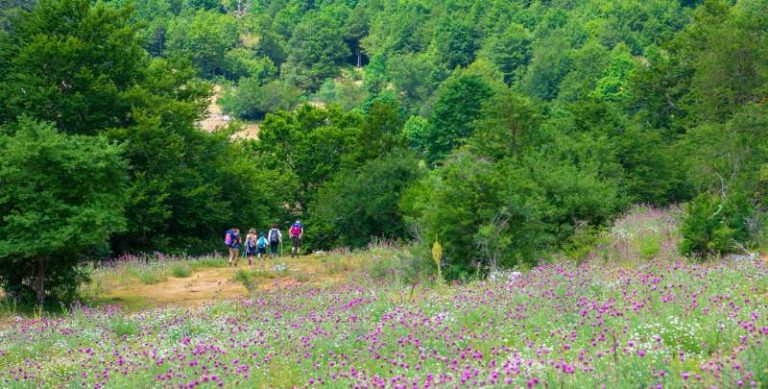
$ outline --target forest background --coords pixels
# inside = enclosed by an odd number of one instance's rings
[[[283,225],[300,216],[307,227],[307,249],[362,248],[375,239],[412,241],[427,254],[436,240],[443,247],[443,276],[454,280],[497,266],[530,265],[557,251],[575,257],[599,240],[604,227],[634,203],[665,205],[684,203],[681,253],[699,257],[764,248],[768,242],[765,189],[768,182],[768,3],[761,0],[723,1],[611,0],[607,1],[379,0],[296,1],[192,0],[93,1],[83,0],[1,0],[0,29],[0,280],[5,291],[20,297],[44,294],[64,299],[72,298],[84,276],[80,263],[124,253],[153,252],[199,254],[221,249],[221,233],[229,227]],[[199,129],[215,85],[221,86],[220,106],[236,120],[212,134]],[[246,121],[257,121],[258,140],[232,137]]]

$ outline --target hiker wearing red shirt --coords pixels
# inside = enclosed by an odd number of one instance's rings
[[[291,256],[294,257],[298,255],[300,251],[302,239],[304,234],[304,229],[301,220],[296,220],[296,222],[290,227],[289,231],[289,235],[292,242]]]

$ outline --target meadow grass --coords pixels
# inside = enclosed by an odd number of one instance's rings
[[[606,266],[600,261],[548,264],[508,277],[453,286],[443,284],[411,286],[370,278],[365,271],[357,271],[355,283],[327,287],[299,286],[255,292],[248,298],[220,302],[195,308],[158,308],[130,314],[113,307],[94,309],[80,306],[63,316],[16,320],[0,328],[0,385],[6,387],[75,386],[181,386],[272,387],[311,386],[425,387],[481,386],[488,387],[646,387],[660,385],[667,387],[761,387],[768,383],[766,342],[768,338],[768,265],[762,260],[701,263],[644,259],[634,267]],[[281,267],[238,271],[245,278],[273,277]],[[359,253],[351,253],[349,262],[365,261]]]
[[[768,375],[768,262],[759,258],[699,262],[680,259],[671,248],[677,234],[665,224],[672,221],[670,214],[648,208],[633,211],[606,233],[612,240],[599,253],[580,261],[559,261],[517,271],[497,271],[488,278],[455,285],[429,281],[431,270],[415,248],[380,245],[358,252],[339,251],[293,260],[264,261],[251,268],[226,269],[230,278],[250,290],[246,297],[194,307],[147,307],[133,314],[118,307],[131,301],[114,301],[99,308],[74,307],[65,315],[20,317],[0,323],[0,385],[4,387],[196,387],[417,387],[675,387],[767,387]],[[227,266],[220,258],[125,262],[94,270],[102,284],[141,283],[138,271],[173,275],[176,265],[191,270]],[[297,281],[275,288],[260,288],[266,283],[287,279]]]

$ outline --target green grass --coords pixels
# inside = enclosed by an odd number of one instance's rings
[[[131,336],[135,335],[139,333],[139,328],[138,324],[122,316],[116,316],[110,323],[110,328],[114,333],[116,337],[121,338],[127,336]]]
[[[228,265],[226,261],[223,257],[205,257],[197,259],[189,260],[188,262],[189,266],[193,269],[214,268],[224,267]]]
[[[181,278],[185,278],[189,277],[192,273],[192,269],[187,262],[179,262],[172,265],[171,264],[171,268],[170,272],[173,277]]]
[[[137,277],[140,282],[145,285],[150,285],[159,283],[163,281],[167,280],[167,272],[163,269],[141,269],[137,271]]]

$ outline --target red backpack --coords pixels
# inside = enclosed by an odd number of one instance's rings
[[[297,236],[301,235],[302,229],[301,225],[299,224],[293,224],[290,229],[289,232],[291,236]]]

